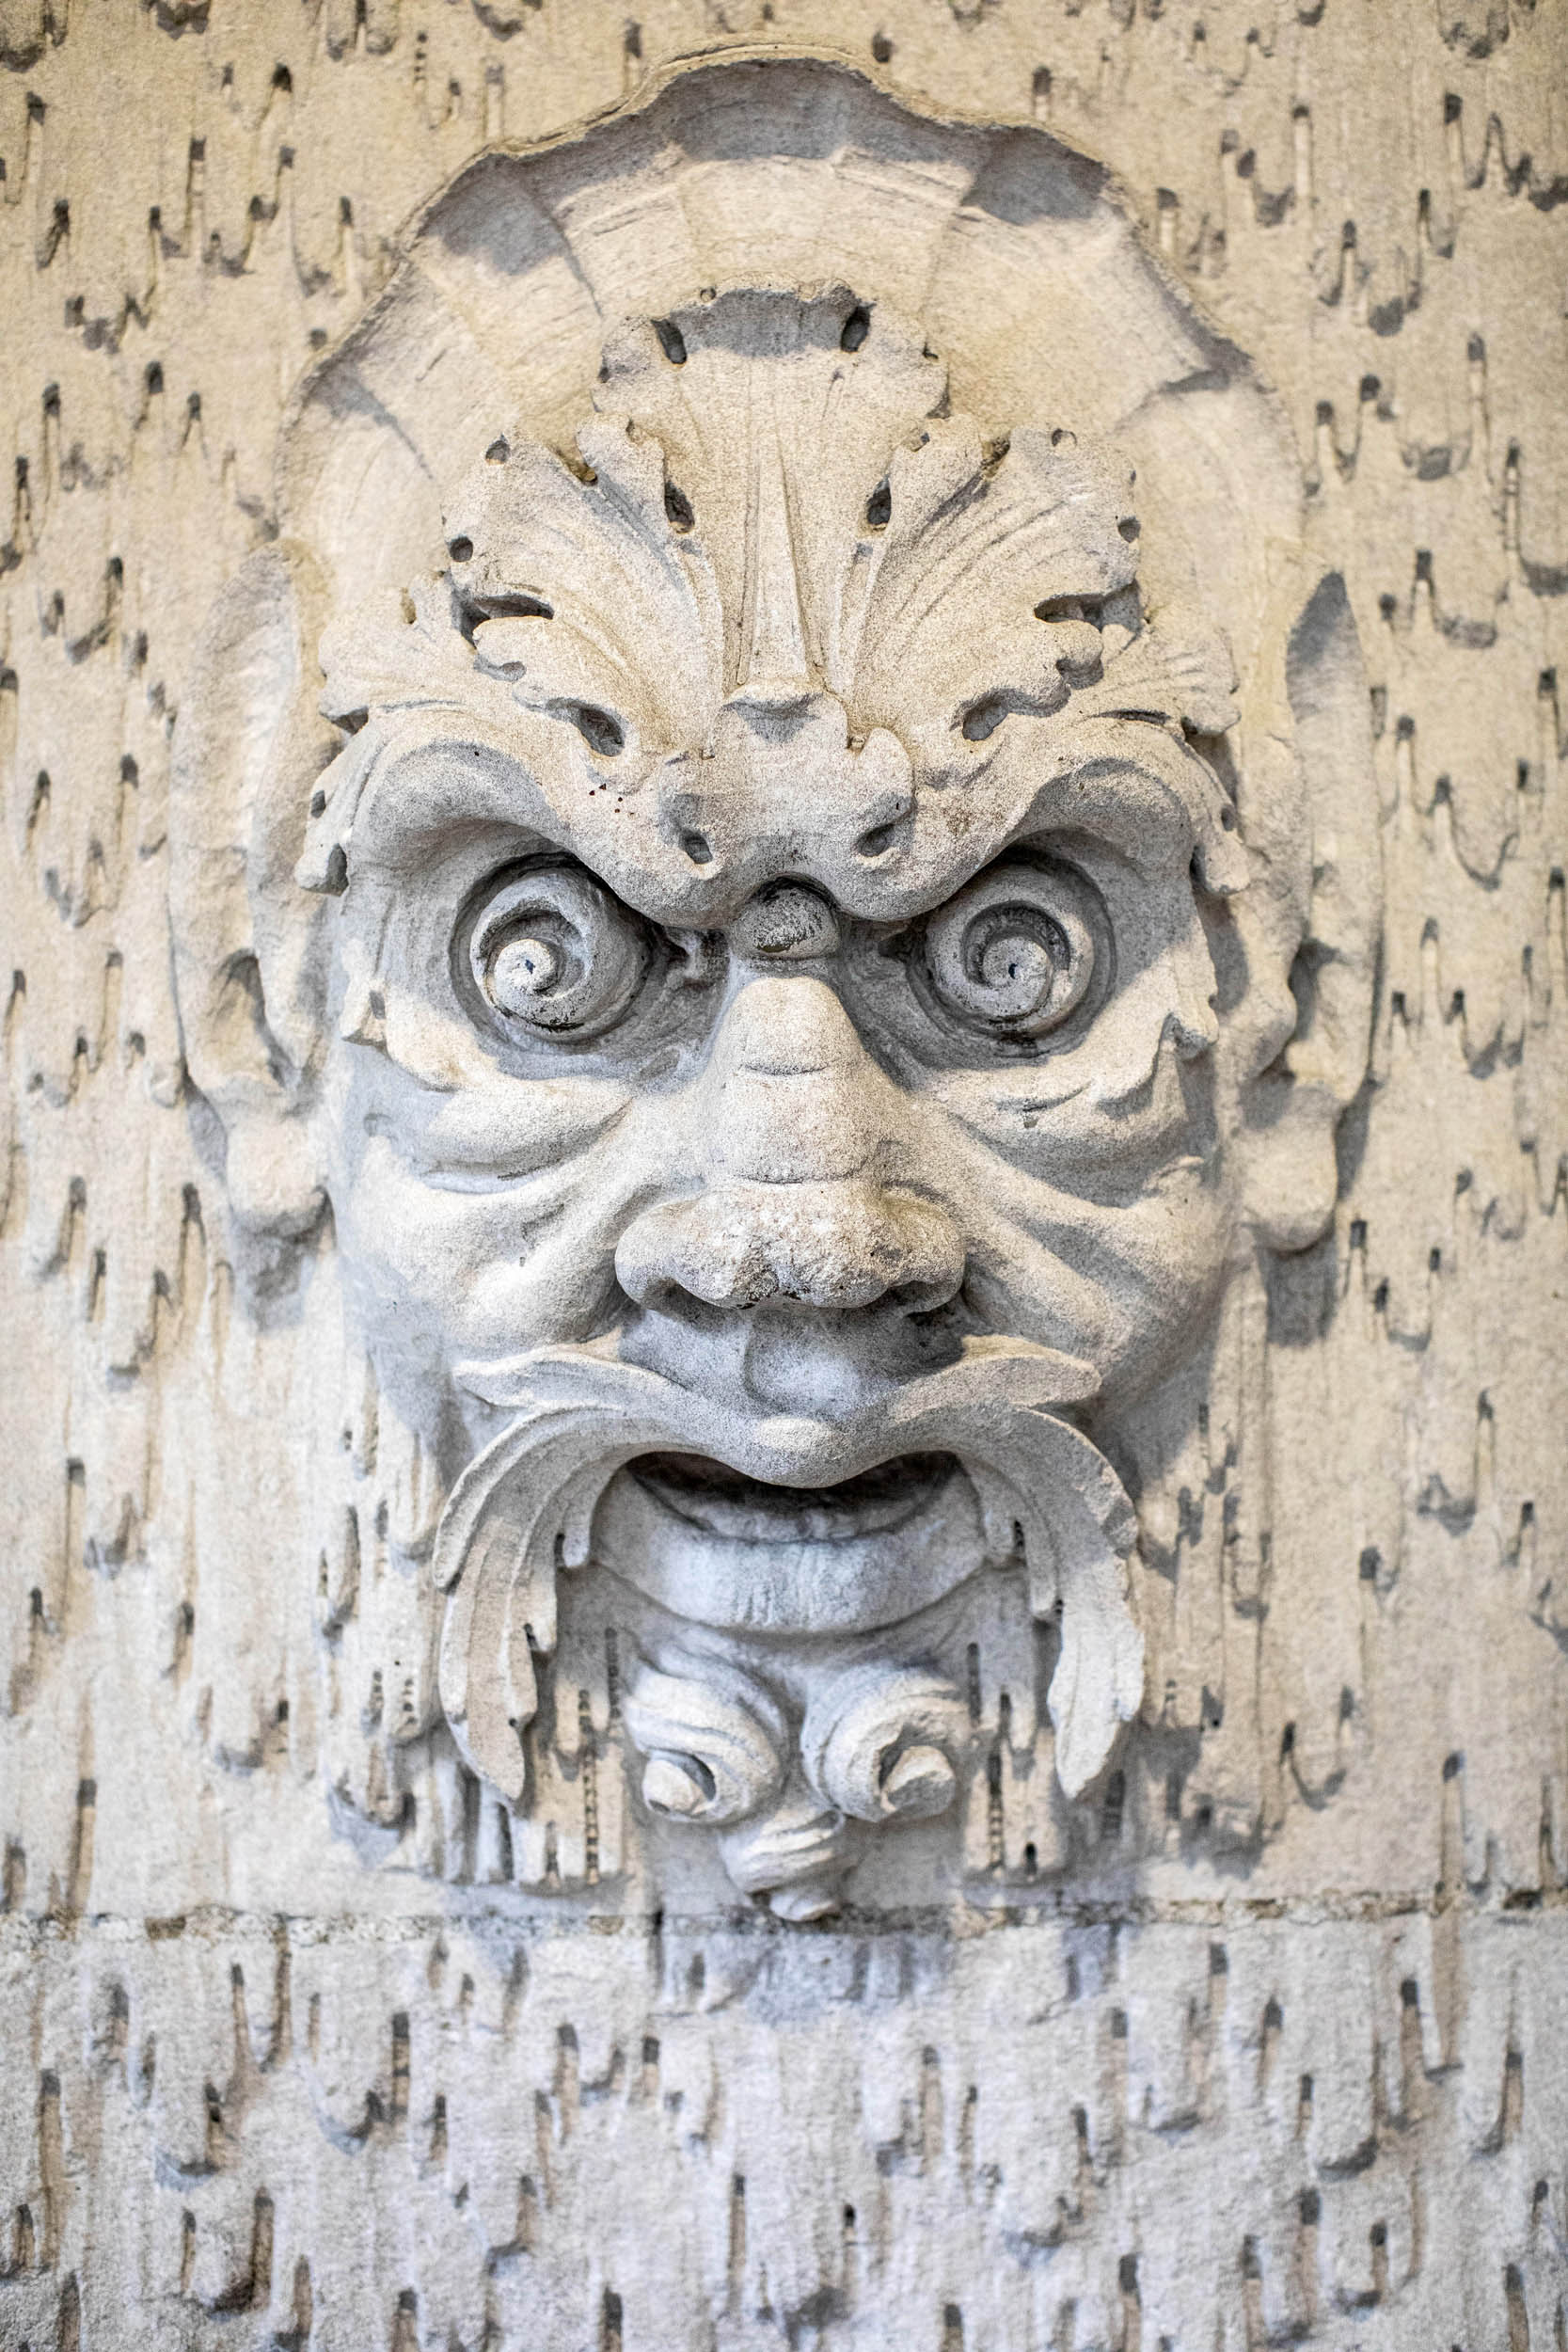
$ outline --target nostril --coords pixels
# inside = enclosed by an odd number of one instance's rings
[[[650,1315],[685,1326],[691,1332],[710,1332],[721,1328],[732,1305],[749,1303],[724,1300],[717,1303],[692,1287],[676,1279],[657,1281],[647,1289],[637,1301]]]
[[[884,1196],[898,1231],[900,1260],[896,1279],[887,1284],[886,1303],[907,1316],[929,1314],[949,1304],[962,1287],[966,1270],[966,1251],[961,1235],[949,1214],[937,1203],[916,1196]]]
[[[732,1183],[648,1209],[624,1233],[616,1252],[616,1276],[629,1297],[646,1308],[692,1319],[693,1313],[735,1311],[776,1299],[837,1313],[889,1307],[907,1315],[933,1312],[950,1301],[963,1284],[966,1250],[946,1210],[916,1195],[893,1192],[862,1178],[800,1184]]]
[[[669,1219],[651,1227],[648,1216],[638,1219],[623,1237],[616,1250],[615,1274],[621,1291],[633,1305],[655,1315],[708,1328],[720,1319],[721,1309],[714,1303],[671,1231]],[[678,1211],[685,1203],[667,1204]]]
[[[897,1285],[889,1292],[885,1304],[912,1322],[933,1317],[949,1304],[961,1287],[961,1273],[958,1281],[949,1282],[944,1276],[936,1279],[913,1280]]]

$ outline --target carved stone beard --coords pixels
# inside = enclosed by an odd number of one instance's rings
[[[1071,1797],[1096,1774],[1143,1694],[1143,1645],[1128,1601],[1127,1562],[1136,1537],[1133,1511],[1109,1462],[1059,1411],[1093,1383],[1087,1366],[1022,1342],[973,1340],[950,1366],[900,1383],[846,1421],[747,1414],[621,1359],[606,1346],[548,1349],[462,1375],[467,1389],[514,1416],[457,1482],[436,1534],[434,1575],[446,1599],[440,1660],[441,1704],[465,1758],[516,1807],[529,1802],[524,1734],[540,1703],[534,1657],[556,1646],[560,1573],[606,1569],[607,1537],[626,1623],[639,1653],[625,1678],[623,1722],[645,1762],[641,1793],[653,1811],[721,1829],[724,1862],[735,1883],[797,1920],[832,1909],[868,1825],[942,1813],[954,1802],[972,1722],[961,1669],[970,1627],[963,1588],[1000,1575],[1023,1580],[1033,1616],[1059,1615],[1060,1651],[1049,1691],[1059,1781]],[[822,1543],[686,1527],[690,1553],[718,1552],[729,1567],[750,1543],[767,1561],[748,1608],[744,1569],[718,1593],[677,1535],[656,1565],[636,1550],[640,1514],[614,1492],[626,1466],[667,1456],[698,1459],[786,1495],[809,1487],[825,1497],[882,1466],[940,1459],[926,1483],[961,1495],[934,1546],[923,1503],[872,1538],[892,1576],[867,1579],[863,1556],[837,1585]],[[917,1556],[901,1581],[895,1561],[901,1538]],[[779,1555],[794,1548],[801,1561],[778,1577]]]

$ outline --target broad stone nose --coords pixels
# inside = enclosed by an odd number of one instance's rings
[[[814,977],[767,977],[748,982],[728,1009],[695,1107],[705,1187],[692,1196],[657,1203],[637,1218],[619,1243],[615,1266],[623,1288],[641,1304],[655,1306],[680,1293],[717,1308],[747,1308],[776,1298],[836,1312],[868,1308],[886,1300],[908,1311],[928,1311],[951,1298],[962,1280],[965,1252],[956,1227],[941,1206],[885,1181],[903,1121],[899,1093],[870,1057],[833,990]]]
[[[778,1299],[837,1313],[866,1309],[886,1301],[908,1312],[929,1311],[955,1295],[963,1277],[963,1252],[956,1231],[943,1212],[927,1201],[868,1183],[851,1180],[807,1184],[721,1184],[691,1199],[659,1203],[638,1218],[618,1246],[615,1267],[623,1289],[641,1306],[669,1307],[679,1293],[717,1308],[745,1309]]]

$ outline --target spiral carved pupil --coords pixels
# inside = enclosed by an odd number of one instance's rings
[[[987,931],[985,925],[975,926],[981,937],[972,966],[975,977],[1007,1002],[997,1009],[1012,1013],[1037,1009],[1042,1006],[1055,983],[1059,959],[1046,941],[1030,932],[1011,930]]]
[[[554,945],[540,937],[531,935],[505,940],[495,952],[489,967],[489,993],[499,1010],[528,1010],[531,1000],[540,997],[555,986],[562,976],[563,959]]]
[[[1095,972],[1097,955],[1089,896],[1084,882],[1067,868],[1018,862],[981,875],[931,921],[925,943],[925,968],[933,992],[949,1015],[1001,1035],[1031,1040],[1058,1027],[1085,998]]]
[[[620,1018],[636,995],[645,963],[644,939],[634,919],[595,878],[574,866],[531,866],[501,878],[477,910],[467,938],[470,976],[486,1006],[515,1032],[544,1033],[569,1041],[595,1037]]]

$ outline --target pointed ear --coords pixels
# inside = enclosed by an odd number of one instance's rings
[[[232,1210],[244,1225],[281,1234],[306,1230],[320,1214],[324,1194],[311,1121],[325,998],[323,909],[293,879],[316,780],[339,745],[317,708],[322,678],[314,651],[325,618],[325,584],[305,549],[281,542],[252,554],[220,596],[198,646],[174,733],[170,812],[170,889],[175,982],[186,1062],[192,1080],[215,1112],[227,1136],[226,1177]]]
[[[1335,1131],[1367,1076],[1382,909],[1381,841],[1368,692],[1354,622],[1341,576],[1333,572],[1322,578],[1288,633],[1283,684],[1292,723],[1296,793],[1305,826],[1295,847],[1299,930],[1289,976],[1296,1024],[1283,1049],[1246,1087],[1246,1211],[1259,1238],[1276,1250],[1299,1250],[1318,1238],[1332,1216],[1338,1185]]]

